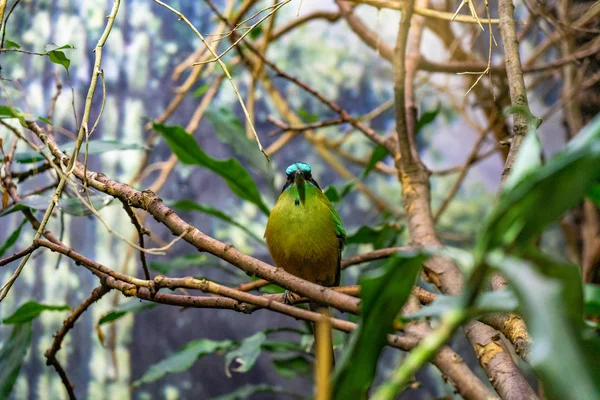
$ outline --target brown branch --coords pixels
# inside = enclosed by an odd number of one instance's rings
[[[26,171],[20,172],[16,172],[12,173],[12,177],[18,180],[19,183],[24,181],[30,177],[40,174],[48,170],[52,169],[52,167],[49,163],[45,163],[38,167],[35,167]]]
[[[56,354],[60,349],[63,341],[66,335],[73,327],[78,318],[85,312],[90,305],[98,300],[107,293],[110,289],[108,286],[102,285],[94,289],[92,292],[72,313],[63,323],[62,327],[56,333],[51,347],[45,352],[46,361],[46,365],[53,365],[60,376],[63,383],[66,389],[70,399],[76,399],[73,387],[66,374],[66,373],[56,358]]]
[[[31,245],[21,251],[17,252],[10,256],[0,259],[0,267],[4,266],[29,254],[36,250],[39,246],[40,245],[35,244],[31,244]]]
[[[122,203],[123,207],[128,215],[138,234],[139,241],[139,245],[142,249],[145,247],[144,242],[144,235],[148,234],[149,236],[150,232],[143,227],[135,212],[128,203],[120,199]],[[150,280],[150,275],[146,260],[145,251],[139,251],[141,264],[144,274],[146,280]]]

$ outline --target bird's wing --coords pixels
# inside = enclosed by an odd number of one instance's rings
[[[341,219],[339,215],[333,206],[332,205],[331,210],[335,225],[335,232],[336,236],[340,239],[340,249],[342,248],[346,241],[346,232]]]

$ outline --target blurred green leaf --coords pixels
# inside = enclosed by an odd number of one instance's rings
[[[486,251],[496,247],[519,246],[528,245],[531,239],[538,235],[551,223],[561,216],[565,211],[579,203],[583,197],[600,177],[600,115],[593,120],[569,143],[565,149],[551,159],[548,163],[529,172],[525,178],[516,183],[508,190],[504,190],[486,223],[477,243],[477,257],[481,258]]]
[[[270,294],[275,294],[284,293],[285,291],[286,290],[277,285],[273,284],[269,284],[260,288],[260,292]]]
[[[259,25],[255,27],[250,31],[249,35],[252,40],[256,40],[257,39],[261,36],[263,32],[263,28],[262,25]]]
[[[267,338],[264,332],[257,332],[257,333],[243,340],[238,348],[229,351],[225,356],[225,371],[227,376],[231,377],[230,371],[242,373],[249,371],[254,365],[261,352],[261,347]],[[231,369],[231,365],[235,361],[240,365]]]
[[[136,387],[144,383],[154,382],[169,373],[176,373],[185,371],[189,368],[199,359],[208,354],[230,349],[235,343],[229,340],[219,341],[215,341],[207,339],[198,339],[187,343],[186,345],[157,363],[153,364],[141,378],[135,381],[132,385]]]
[[[600,184],[597,184],[591,188],[588,194],[591,200],[599,207],[600,207]]]
[[[220,108],[216,110],[212,109],[208,109],[205,113],[206,118],[213,128],[220,141],[230,146],[236,155],[248,162],[249,166],[259,173],[262,177],[268,181],[272,181],[274,177],[273,169],[264,156],[259,150],[254,140],[247,137],[245,127],[232,111],[226,108]]]
[[[600,286],[593,284],[584,284],[584,313],[587,315],[591,315],[600,316]]]
[[[272,362],[277,373],[286,378],[293,378],[299,376],[307,375],[311,373],[313,367],[313,363],[304,356],[296,355],[296,356],[277,358],[273,358]]]
[[[211,86],[207,83],[206,83],[202,85],[197,89],[193,92],[193,96],[196,97],[200,97],[205,93],[207,92],[210,87]]]
[[[241,229],[258,242],[264,245],[264,239],[257,235],[249,229],[244,225],[237,222],[230,216],[225,213],[205,204],[200,204],[188,199],[180,200],[175,202],[173,206],[178,209],[184,211],[197,211],[211,215],[221,220],[237,227]]]
[[[317,114],[313,114],[308,111],[307,110],[302,108],[297,111],[299,116],[306,122],[309,123],[313,123],[318,121],[319,117]]]
[[[383,248],[392,246],[396,241],[402,229],[392,225],[386,224],[377,227],[363,226],[353,233],[348,236],[346,241],[347,245],[356,244],[372,244],[375,249]]]
[[[25,118],[23,113],[17,109],[13,107],[7,106],[0,106],[0,119],[10,119],[15,118],[19,120],[21,124],[21,125],[25,126]]]
[[[13,41],[9,40],[6,40],[5,43],[5,48],[10,49],[12,48],[21,49],[21,46],[17,43]]]
[[[52,199],[52,195],[31,195],[22,199],[17,203],[0,213],[0,217],[19,211],[27,209],[40,210],[46,210]],[[77,198],[62,198],[56,208],[70,215],[79,216],[89,215],[91,213],[87,207]],[[90,192],[93,206],[98,210],[108,205],[112,200],[111,196],[101,197]]]
[[[289,396],[290,394],[286,392],[280,387],[266,384],[248,384],[242,386],[234,391],[227,394],[212,398],[211,400],[245,400],[250,398],[255,395],[262,394],[280,394],[285,393]],[[302,396],[298,396],[298,398],[302,398]]]
[[[183,128],[179,126],[167,126],[158,124],[154,124],[154,129],[160,133],[166,141],[173,152],[182,163],[186,164],[202,166],[220,175],[226,182],[232,191],[241,198],[249,201],[258,206],[265,215],[269,215],[269,209],[263,201],[257,186],[250,175],[236,159],[218,160],[212,158],[202,151],[193,137],[187,134]]]
[[[137,299],[132,300],[127,302],[119,305],[117,308],[103,315],[99,320],[97,324],[98,326],[112,322],[117,320],[129,313],[135,313],[155,308],[159,304],[151,302],[141,301]]]
[[[90,140],[88,143],[88,155],[97,155],[112,151],[129,150],[141,150],[148,149],[147,147],[141,144],[133,143],[126,143],[116,140]],[[31,163],[43,161],[44,157],[37,152],[31,151],[16,153],[14,159],[20,163]],[[68,142],[59,146],[63,152],[69,154],[73,152],[75,146],[75,142]],[[85,148],[85,143],[82,147],[82,152]]]
[[[23,226],[27,223],[27,219],[24,219],[19,225],[16,230],[11,233],[7,240],[0,248],[0,257],[2,257],[10,247],[12,247],[14,244],[18,239],[21,233]]]
[[[324,193],[331,203],[335,203],[340,201],[341,197],[337,190],[335,186],[331,185],[324,190]]]
[[[38,303],[34,301],[28,301],[20,306],[12,315],[2,321],[3,324],[20,324],[25,323],[31,321],[40,315],[43,311],[64,311],[72,309],[67,305],[47,305]]]
[[[6,399],[10,398],[10,394],[19,374],[22,365],[28,350],[30,346],[32,333],[32,323],[19,324],[14,326],[11,334],[0,349],[0,398]]]
[[[600,354],[600,345],[598,339],[583,323],[583,297],[580,272],[576,266],[561,265],[539,255],[529,257],[535,259],[535,263],[512,257],[504,256],[497,251],[486,258],[487,262],[498,269],[507,279],[519,299],[521,310],[532,339],[528,361],[544,384],[544,393],[548,398],[565,400],[594,399],[600,398],[600,370],[597,365]]]
[[[365,179],[375,166],[379,162],[385,159],[389,154],[387,148],[381,145],[377,145],[373,151],[362,175],[361,179]]]
[[[333,390],[333,399],[365,399],[375,376],[378,360],[381,352],[387,341],[387,335],[393,331],[393,321],[410,295],[426,256],[419,254],[402,254],[391,257],[383,266],[363,274],[360,278],[362,301],[359,326],[352,334],[346,351],[343,355],[335,371]]]
[[[52,122],[46,118],[39,116],[38,119],[43,122],[49,125],[52,125]]]
[[[229,264],[224,263],[217,259],[210,258],[205,254],[200,254],[196,252],[177,257],[166,261],[154,261],[149,263],[149,268],[165,275],[175,271],[187,269],[191,267],[212,267],[217,268],[230,275],[238,277],[246,277],[247,275],[242,271],[236,268],[230,268]]]
[[[516,310],[518,306],[518,300],[515,295],[511,290],[498,290],[500,291],[487,292],[481,293],[476,300],[471,312],[475,316],[497,312],[512,312]],[[424,306],[416,312],[402,317],[403,320],[412,320],[430,317],[439,317],[448,310],[457,308],[462,304],[460,296],[441,295],[437,295],[435,299],[430,305]]]
[[[440,103],[439,102],[437,106],[435,109],[424,112],[420,117],[417,122],[415,128],[415,133],[417,134],[426,126],[432,123],[440,112],[442,108]]]

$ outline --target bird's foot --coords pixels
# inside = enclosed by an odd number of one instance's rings
[[[283,295],[283,303],[287,305],[292,305],[294,304],[295,300],[298,296],[292,292],[288,290],[286,290]]]

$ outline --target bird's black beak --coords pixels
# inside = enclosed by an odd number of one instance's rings
[[[305,179],[302,172],[298,170],[295,173],[294,178],[294,182],[297,188],[299,195],[300,202],[304,205],[305,201]]]

